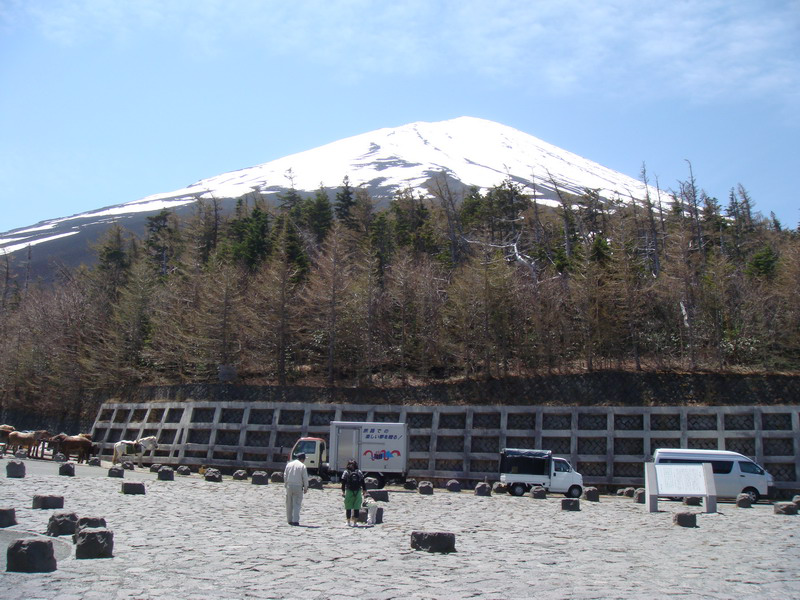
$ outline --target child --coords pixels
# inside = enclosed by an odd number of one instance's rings
[[[363,507],[367,512],[367,526],[375,526],[376,516],[378,506],[377,502],[367,493],[364,498],[363,503]]]

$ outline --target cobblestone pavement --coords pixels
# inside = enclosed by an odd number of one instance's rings
[[[303,505],[300,528],[286,525],[283,485],[256,486],[247,481],[206,482],[197,475],[161,482],[144,469],[125,473],[125,480],[145,480],[146,495],[122,495],[120,479],[104,477],[107,467],[80,467],[76,477],[58,476],[57,464],[32,464],[25,479],[6,479],[4,462],[0,459],[0,507],[15,507],[18,524],[0,531],[3,548],[14,538],[44,533],[52,510],[31,509],[33,494],[64,495],[64,510],[105,518],[114,535],[114,558],[77,560],[68,537],[54,538],[59,566],[52,574],[7,573],[3,564],[0,597],[8,600],[237,599],[251,598],[416,599],[469,598],[605,599],[612,598],[800,598],[800,516],[778,516],[767,503],[746,510],[721,502],[718,515],[698,514],[698,528],[689,529],[672,525],[672,512],[702,509],[665,501],[661,513],[651,514],[628,498],[601,496],[600,503],[581,502],[581,512],[562,512],[559,495],[540,500],[507,496],[477,497],[470,492],[452,493],[437,489],[432,497],[399,490],[390,491],[383,524],[373,527],[347,528],[339,489],[310,490]],[[455,532],[456,553],[432,554],[410,549],[410,533],[415,530]]]

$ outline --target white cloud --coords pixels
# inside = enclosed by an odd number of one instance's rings
[[[104,37],[121,44],[135,44],[141,32],[158,33],[205,52],[222,53],[230,46],[246,43],[249,50],[269,60],[288,57],[318,65],[355,80],[364,80],[377,74],[404,77],[441,72],[483,78],[487,85],[504,85],[546,93],[603,93],[622,89],[626,94],[653,95],[705,101],[725,97],[773,97],[795,100],[800,88],[800,0],[760,3],[743,0],[705,0],[701,2],[668,2],[649,0],[562,1],[474,0],[411,0],[392,2],[362,0],[285,2],[261,0],[32,0],[14,3],[0,18],[11,24],[17,11],[33,17],[44,36],[63,45]]]

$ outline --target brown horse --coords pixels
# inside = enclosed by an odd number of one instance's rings
[[[8,434],[8,440],[6,448],[4,452],[9,451],[15,452],[22,448],[26,448],[28,452],[28,457],[34,457],[41,442],[51,437],[51,434],[45,430],[40,430],[32,432],[25,432],[13,431]]]
[[[8,435],[12,432],[17,430],[13,426],[5,424],[1,424],[0,427],[0,444],[3,444],[4,452],[8,439]]]
[[[80,434],[72,437],[62,433],[52,437],[48,441],[53,447],[54,454],[59,452],[64,455],[68,461],[72,453],[76,453],[76,458],[79,463],[87,461],[92,454],[93,444],[88,434]]]

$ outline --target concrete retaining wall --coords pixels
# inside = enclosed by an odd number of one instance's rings
[[[499,450],[506,447],[549,449],[570,461],[583,476],[586,484],[631,485],[643,482],[643,464],[658,447],[674,447],[733,450],[755,459],[774,475],[778,487],[792,490],[800,479],[800,406],[619,407],[491,406],[415,406],[225,401],[185,401],[181,402],[104,403],[100,408],[91,433],[105,455],[111,455],[113,443],[122,439],[132,440],[151,435],[158,436],[160,446],[146,457],[151,462],[175,465],[204,465],[231,468],[278,470],[284,467],[288,451],[299,437],[310,435],[327,439],[331,420],[409,423],[410,477],[471,480],[497,479]]]

